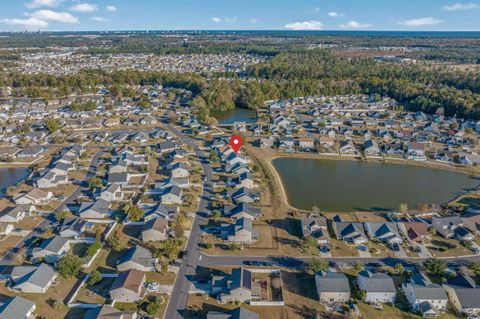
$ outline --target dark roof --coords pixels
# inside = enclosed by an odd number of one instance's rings
[[[364,282],[365,286],[363,287],[367,293],[370,292],[382,292],[395,293],[396,291],[394,283],[391,277],[384,273],[373,273],[369,271],[364,270],[357,275],[364,277]]]
[[[449,280],[448,283],[450,286],[454,286],[468,288],[476,288],[476,284],[474,280],[470,276],[466,275],[459,275]]]
[[[238,214],[244,212],[254,217],[259,217],[261,212],[260,208],[257,208],[248,203],[241,203],[235,206],[230,206],[225,209],[225,215],[230,216]]]
[[[251,286],[252,274],[249,270],[242,268],[237,268],[232,270],[231,278],[232,282],[230,286],[231,291],[233,289],[242,288],[251,289]]]
[[[315,275],[319,277],[318,282],[319,284],[317,288],[318,292],[350,292],[350,288],[349,283],[347,276],[343,273],[335,272],[320,272]]]

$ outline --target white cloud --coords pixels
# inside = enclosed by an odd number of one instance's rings
[[[92,20],[99,22],[107,22],[111,21],[107,19],[99,16],[93,16],[95,17],[91,17],[91,21]]]
[[[257,23],[259,21],[257,19],[253,18],[252,20],[251,18],[249,22],[253,24]]]
[[[70,8],[72,11],[84,13],[90,13],[95,11],[98,10],[98,6],[96,4],[84,3],[80,3],[75,5]]]
[[[323,28],[323,24],[319,21],[312,20],[308,20],[310,21],[296,22],[289,23],[284,26],[286,29],[295,30],[320,30]]]
[[[113,12],[117,11],[117,8],[116,7],[112,5],[108,5],[106,8],[107,11]]]
[[[356,29],[367,28],[371,26],[371,24],[367,23],[363,23],[363,24],[353,20],[339,26],[344,29]]]
[[[341,17],[346,16],[342,13],[340,13],[333,11],[334,12],[330,12],[327,14],[331,17],[335,17],[333,18],[337,17]]]
[[[46,21],[50,21],[66,23],[78,23],[78,18],[67,12],[60,12],[49,10],[39,10],[27,15],[29,16],[36,19]]]
[[[219,23],[223,22],[230,23],[234,22],[238,19],[235,17],[227,17],[223,18],[217,17],[212,17],[211,20],[212,22]]]
[[[314,10],[315,12],[319,12],[320,10],[320,8],[319,7],[315,7]]]
[[[444,10],[451,11],[465,10],[476,9],[480,8],[480,4],[474,3],[458,3],[460,2],[449,5],[445,5],[443,8]]]
[[[408,27],[415,27],[430,26],[439,24],[443,22],[442,20],[436,19],[432,17],[421,17],[423,18],[419,18],[407,20],[399,23],[399,25],[402,25]]]
[[[1,19],[0,22],[10,25],[17,25],[25,27],[29,29],[36,28],[44,28],[48,27],[48,23],[45,21],[34,18],[29,18],[23,19],[15,18],[13,19]]]
[[[32,0],[31,2],[24,4],[29,8],[50,7],[55,7],[59,5],[59,4],[63,2],[63,0]]]

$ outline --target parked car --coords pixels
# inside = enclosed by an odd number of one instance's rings
[[[368,246],[364,245],[359,245],[358,244],[357,249],[361,251],[366,252],[369,250]]]
[[[391,245],[391,248],[392,250],[397,252],[400,251],[400,245],[396,243],[395,243]]]
[[[160,287],[160,284],[157,282],[152,282],[147,284],[147,291],[152,292],[158,292]]]

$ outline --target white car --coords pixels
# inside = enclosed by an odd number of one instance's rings
[[[147,291],[152,292],[158,292],[160,287],[160,284],[157,282],[152,282],[147,284]]]

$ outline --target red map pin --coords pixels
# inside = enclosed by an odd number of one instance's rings
[[[230,138],[229,143],[235,153],[236,155],[240,149],[242,145],[242,138],[239,136],[238,136],[235,135]]]

